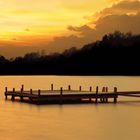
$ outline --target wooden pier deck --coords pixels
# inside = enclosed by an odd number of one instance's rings
[[[5,89],[5,97],[6,101],[10,96],[12,101],[17,100],[24,101],[28,101],[28,102],[40,104],[45,103],[56,103],[60,104],[67,103],[108,103],[110,102],[117,103],[117,98],[120,96],[139,97],[140,97],[140,91],[119,92],[118,92],[116,87],[114,87],[114,91],[110,92],[108,92],[108,88],[107,87],[103,87],[101,91],[99,91],[99,87],[97,86],[94,92],[92,89],[92,87],[89,88],[89,91],[83,91],[81,86],[80,85],[79,90],[71,90],[71,89],[70,85],[67,90],[63,90],[62,86],[60,89],[61,90],[55,90],[53,89],[53,85],[51,86],[51,90],[34,90],[30,89],[29,91],[24,90],[24,86],[22,84],[21,90],[17,91],[14,87],[12,91],[8,91],[7,86]]]

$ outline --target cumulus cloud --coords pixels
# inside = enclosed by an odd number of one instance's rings
[[[126,14],[129,15],[133,14],[131,15],[135,14],[134,15],[140,12],[140,1],[138,0],[123,0],[125,1],[121,1],[114,4],[110,7],[109,8],[105,8],[105,9],[95,14],[91,17],[89,18],[92,22],[93,24],[94,20],[95,19],[102,18],[106,16],[113,15],[122,15]]]
[[[91,28],[88,24],[79,27],[71,26],[68,27],[68,30],[74,32],[78,33],[79,36],[75,35],[64,37],[65,36],[57,38],[51,43],[50,42],[50,46],[56,45],[57,47],[59,43],[59,50],[60,49],[65,48],[64,46],[70,47],[73,46],[82,47],[84,44],[92,42],[99,39],[105,34],[113,32],[117,30],[124,32],[124,33],[129,32],[136,34],[140,33],[140,27],[139,29],[140,21],[140,1],[136,0],[127,0],[118,2],[112,6],[101,11],[98,16],[100,17],[98,19],[95,23],[94,18],[90,20],[90,25],[95,25],[95,28]],[[61,46],[63,46],[64,47],[60,47]]]
[[[99,18],[95,23],[94,19],[91,19],[91,24],[89,25],[94,24],[95,26],[95,28],[91,28],[88,24],[79,27],[71,26],[68,27],[68,30],[74,33],[76,33],[76,35],[64,36],[56,38],[48,45],[48,48],[54,49],[54,50],[58,49],[60,51],[64,50],[65,48],[69,48],[74,46],[78,47],[78,48],[83,46],[83,45],[88,43],[93,42],[99,39],[105,34],[113,32],[117,30],[124,32],[124,33],[129,32],[136,34],[140,33],[140,27],[139,29],[140,21],[140,2],[138,1],[122,1],[116,4],[115,4],[109,8],[107,8],[100,12],[100,14]],[[134,13],[136,14],[131,14]]]

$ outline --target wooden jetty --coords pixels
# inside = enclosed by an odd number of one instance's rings
[[[61,87],[60,90],[54,90],[53,85],[52,83],[51,88],[51,90],[34,90],[30,89],[29,91],[24,90],[24,85],[22,85],[21,90],[17,91],[14,87],[12,91],[8,91],[8,89],[6,86],[5,91],[5,99],[7,100],[10,95],[12,101],[18,99],[21,101],[27,101],[33,103],[41,104],[44,103],[57,103],[61,104],[66,103],[108,103],[110,98],[115,104],[117,101],[118,96],[117,89],[116,87],[115,87],[113,92],[108,92],[108,88],[107,87],[103,87],[102,91],[99,91],[99,87],[97,86],[95,91],[92,90],[92,86],[91,88],[90,86],[88,91],[83,91],[81,86],[79,86],[79,90],[72,90],[70,85],[69,85],[67,90],[66,90]]]
[[[98,86],[95,88],[95,92],[90,86],[88,91],[84,91],[81,86],[79,86],[79,90],[72,90],[70,85],[69,84],[68,89],[63,89],[61,86],[60,90],[54,90],[53,83],[51,86],[51,90],[35,90],[31,89],[27,91],[25,90],[24,89],[24,84],[18,92],[14,87],[12,91],[8,91],[8,89],[6,86],[5,91],[5,99],[7,100],[10,95],[12,101],[16,100],[17,99],[21,101],[28,101],[28,102],[40,104],[45,103],[57,103],[61,104],[66,103],[108,103],[112,101],[114,102],[112,103],[117,103],[117,98],[120,96],[139,97],[140,97],[140,91],[131,91],[127,92],[123,91],[124,92],[119,92],[117,91],[117,87],[114,87],[114,90],[111,92],[108,91],[108,87],[103,87],[101,91],[99,91],[99,87]]]

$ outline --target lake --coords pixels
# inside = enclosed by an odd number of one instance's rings
[[[67,88],[69,84],[74,89],[79,89],[80,84],[84,90],[89,90],[90,85],[94,88],[99,85],[100,89],[104,86],[108,86],[111,92],[115,86],[119,88],[117,89],[122,91],[135,90],[140,90],[140,77],[106,76],[0,76],[0,138],[3,140],[68,140],[133,140],[139,140],[140,136],[139,129],[140,131],[140,98],[133,98],[123,97],[119,98],[117,104],[112,103],[108,104],[83,104],[51,105],[34,105],[25,103],[17,102],[5,101],[4,96],[4,90],[6,86],[10,89],[14,88],[19,89],[23,83],[26,89],[50,89],[50,86],[53,82],[54,88],[58,89],[61,87]]]

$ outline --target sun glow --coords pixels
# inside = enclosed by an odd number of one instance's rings
[[[44,42],[46,42],[52,39],[53,37],[68,34],[67,28],[69,25],[80,26],[86,23],[87,19],[83,17],[90,15],[91,15],[104,8],[108,5],[108,2],[104,0],[97,1],[95,0],[76,0],[78,1],[72,0],[71,1],[65,0],[50,0],[52,1],[46,0],[32,0],[26,1],[12,0],[3,0],[5,1],[0,1],[0,7],[1,5],[0,14],[0,21],[1,19],[0,26],[0,40],[13,42],[14,43],[20,43],[21,46],[23,42],[29,41],[30,42],[35,41],[40,43],[41,40],[47,40]]]

